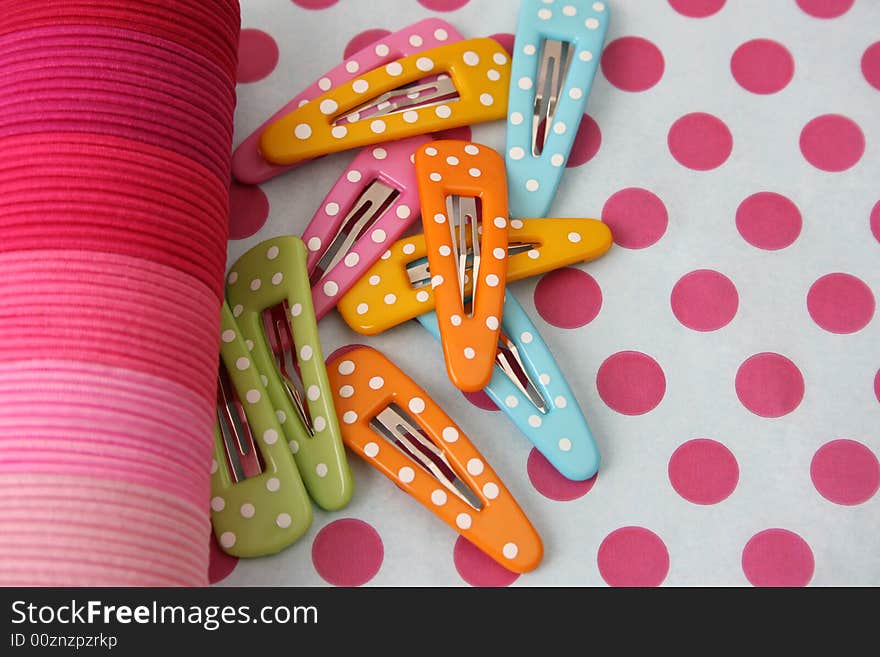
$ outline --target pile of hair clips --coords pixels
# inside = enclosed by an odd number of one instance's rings
[[[215,449],[212,478],[212,520],[219,545],[231,555],[250,557],[274,553],[303,536],[312,521],[312,501],[329,512],[345,507],[354,492],[345,447],[369,463],[482,551],[511,571],[527,572],[539,565],[543,551],[540,536],[495,471],[463,431],[414,380],[376,349],[360,346],[340,349],[324,363],[316,323],[334,307],[353,331],[371,336],[414,318],[440,342],[449,380],[462,391],[484,391],[563,476],[582,481],[596,474],[601,459],[588,424],[556,361],[525,310],[507,290],[505,283],[596,258],[611,248],[611,233],[602,221],[586,218],[546,218],[578,130],[606,34],[610,12],[603,2],[572,0],[562,10],[538,0],[522,0],[513,58],[492,38],[466,39],[442,19],[427,19],[385,37],[351,56],[281,108],[240,145],[234,155],[233,174],[244,183],[259,183],[323,155],[355,148],[362,149],[326,196],[302,236],[284,236],[262,242],[243,255],[229,270],[223,311]],[[505,159],[488,146],[464,141],[432,139],[431,133],[500,119],[507,120]],[[402,237],[419,220],[424,233]]]

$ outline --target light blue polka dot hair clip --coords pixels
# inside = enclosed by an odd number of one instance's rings
[[[509,97],[506,142],[506,163],[508,179],[510,217],[547,217],[575,138],[599,61],[609,21],[609,10],[605,2],[590,0],[522,0],[514,47]]]
[[[506,291],[498,348],[492,378],[484,391],[524,435],[565,478],[577,481],[587,480],[597,473],[600,463],[599,450],[579,404],[552,353],[526,312],[510,291]],[[436,313],[431,312],[418,316],[418,321],[438,340],[439,328]]]

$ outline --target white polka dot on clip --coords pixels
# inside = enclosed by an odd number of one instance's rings
[[[294,130],[294,134],[298,139],[302,140],[306,140],[311,137],[312,133],[311,127],[308,124],[302,123],[296,126]]]
[[[484,464],[480,459],[476,458],[471,458],[467,463],[466,467],[468,472],[472,475],[477,476],[483,473],[484,469]]]

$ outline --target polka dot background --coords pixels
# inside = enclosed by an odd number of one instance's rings
[[[693,585],[778,586],[879,585],[880,517],[880,346],[876,305],[880,287],[880,157],[880,40],[880,3],[861,0],[607,0],[613,15],[591,96],[551,215],[599,217],[611,227],[616,245],[602,259],[510,285],[559,361],[598,441],[603,460],[598,476],[584,483],[564,480],[483,394],[462,395],[446,381],[439,345],[413,321],[372,338],[355,334],[333,312],[319,324],[324,354],[355,341],[380,348],[408,372],[456,419],[503,479],[545,540],[545,561],[532,573],[517,575],[501,568],[363,462],[351,457],[357,491],[349,508],[334,514],[316,509],[312,528],[298,543],[273,558],[234,561],[215,551],[211,580],[228,585],[674,586]],[[267,116],[343,58],[409,24],[431,16],[447,20],[467,37],[491,35],[511,50],[516,17],[509,4],[486,0],[375,0],[369,4],[328,0],[242,0],[243,28],[235,140],[240,143]],[[326,157],[256,187],[233,184],[229,262],[264,238],[301,232],[354,153]],[[504,125],[496,122],[456,132],[504,152]]]

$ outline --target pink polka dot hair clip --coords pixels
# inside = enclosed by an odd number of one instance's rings
[[[260,137],[270,124],[312,101],[334,87],[349,83],[363,73],[386,66],[392,66],[395,61],[442,45],[456,43],[463,39],[460,33],[448,23],[440,19],[430,18],[405,27],[356,52],[336,67],[326,73],[293,98],[264,122],[237,147],[233,155],[232,167],[235,178],[245,184],[255,184],[263,182],[292,169],[297,165],[279,165],[266,160],[260,152]]]
[[[417,181],[412,162],[416,149],[432,140],[426,135],[411,138],[363,149],[341,176],[321,203],[302,237],[308,249],[307,266],[317,319],[321,320],[355,284],[420,215]]]

